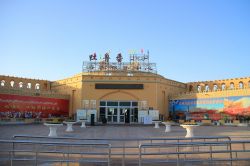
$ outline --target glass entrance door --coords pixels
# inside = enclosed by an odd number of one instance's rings
[[[120,108],[120,122],[130,123],[130,108]]]
[[[99,118],[102,122],[103,119],[106,119],[108,123],[131,123],[138,122],[138,102],[134,101],[100,101],[100,109]]]
[[[118,110],[117,112],[118,108],[116,107],[108,107],[107,110],[107,118],[108,122],[115,123],[119,122],[118,121]]]

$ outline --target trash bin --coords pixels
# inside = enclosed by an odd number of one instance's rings
[[[91,114],[91,126],[94,126],[95,124],[95,114]]]

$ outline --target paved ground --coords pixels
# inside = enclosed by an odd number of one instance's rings
[[[156,138],[179,137],[184,137],[186,134],[186,130],[179,126],[172,126],[172,131],[168,133],[165,133],[165,126],[161,126],[156,130],[153,125],[117,125],[95,126],[87,126],[87,128],[81,128],[79,124],[73,126],[74,130],[73,132],[66,132],[66,125],[59,127],[57,133],[59,137],[93,138]],[[194,132],[195,136],[229,136],[233,137],[233,140],[237,140],[241,137],[246,140],[250,140],[250,127],[243,127],[221,126],[198,126]],[[30,125],[0,125],[0,139],[11,139],[13,135],[27,135],[44,136],[48,136],[49,131],[48,127],[41,124],[36,124]],[[190,162],[179,164],[184,166],[197,165],[201,165],[205,166],[210,165],[230,165],[230,162],[211,163],[205,162],[194,163]],[[125,165],[138,166],[138,156],[135,156],[136,159],[134,160],[127,156],[125,161]],[[121,157],[117,159],[116,156],[111,156],[111,166],[115,165],[121,165],[122,162]],[[13,165],[34,165],[34,163],[29,163],[26,161],[18,161]],[[250,162],[241,161],[243,162],[232,163],[234,165],[246,166],[250,165]],[[48,163],[39,164],[39,165],[46,166],[54,166],[61,165],[61,163],[48,164]],[[87,164],[89,166],[103,166],[103,164]],[[86,166],[86,163],[81,164],[69,164],[76,166]],[[176,165],[176,163],[168,163],[168,165]],[[7,162],[2,165],[11,165]],[[148,165],[157,165],[152,163]],[[133,158],[133,156],[130,157]]]
[[[95,126],[87,126],[87,128],[80,128],[80,124],[73,126],[74,132],[66,132],[66,126],[59,127],[57,132],[58,136],[65,136],[83,138],[136,138],[167,137],[184,137],[186,134],[186,130],[179,126],[172,126],[172,131],[168,133],[164,132],[166,126],[160,126],[160,128],[156,129],[151,125],[146,125],[148,126],[142,125],[117,125]],[[41,124],[36,124],[32,125],[0,125],[0,139],[10,139],[14,135],[18,134],[22,134],[42,136],[47,136],[49,132],[49,128]],[[250,127],[243,127],[221,126],[200,126],[196,128],[194,132],[195,136],[241,136],[250,137]]]

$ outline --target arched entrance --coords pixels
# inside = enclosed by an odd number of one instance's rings
[[[127,92],[121,91],[115,91],[105,95],[100,98],[99,109],[99,116],[100,120],[105,121],[105,120],[109,123],[137,123],[138,121],[138,98],[132,94]]]

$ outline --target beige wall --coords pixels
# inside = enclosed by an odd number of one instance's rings
[[[78,74],[72,77],[61,80],[60,80],[53,82],[52,81],[51,88],[52,90],[59,94],[68,94],[70,97],[69,116],[71,116],[74,114],[77,109],[81,108],[81,101],[82,95],[81,91],[82,87],[82,75],[80,74]]]
[[[0,76],[0,80],[5,82],[4,86],[0,86],[0,93],[4,93],[26,95],[35,95],[38,90],[41,95],[48,97],[63,98],[70,98],[70,106],[69,111],[71,115],[75,114],[77,109],[83,108],[82,100],[96,100],[97,110],[99,107],[99,102],[102,100],[110,100],[119,101],[123,100],[132,101],[147,101],[147,105],[158,111],[167,118],[168,116],[168,99],[182,99],[207,98],[237,96],[243,96],[250,95],[250,77],[230,79],[210,81],[191,82],[187,84],[165,78],[157,74],[147,73],[141,72],[133,73],[133,76],[127,76],[126,73],[112,72],[112,75],[106,75],[102,72],[95,72],[91,73],[80,73],[68,78],[52,82],[45,80],[31,79],[18,77],[4,76]],[[126,89],[95,89],[95,83],[122,84],[143,84],[145,89],[138,89],[134,90]],[[36,90],[35,87],[36,83],[40,84],[40,89]],[[201,85],[201,91],[197,93],[197,86]],[[225,84],[225,90],[220,89],[222,84]],[[15,82],[13,87],[9,86],[11,81]],[[31,83],[31,89],[27,88],[27,83]],[[234,83],[234,89],[230,88],[230,83]],[[208,85],[210,90],[205,91],[205,86]],[[23,88],[18,87],[21,81],[23,84]],[[217,85],[217,90],[213,90],[213,85]],[[239,83],[242,83],[243,87],[239,89]]]
[[[3,85],[5,86],[3,87],[10,88],[27,89],[35,90],[34,89],[38,88],[38,86],[35,86],[39,84],[39,90],[46,91],[50,90],[50,81],[45,80],[33,79],[17,77],[9,76],[0,75],[0,86]],[[31,88],[27,88],[29,82],[30,84],[31,82]],[[13,87],[11,86],[11,82],[14,82]],[[22,87],[19,86],[22,84]]]
[[[188,88],[190,92],[197,92],[197,87],[200,86],[201,88],[201,92],[206,90],[205,89],[206,85],[209,87],[209,91],[214,91],[214,85],[217,85],[218,89],[217,87],[218,90],[223,90],[222,87],[223,83],[225,86],[225,90],[228,89],[232,89],[231,86],[229,85],[233,84],[235,86],[233,86],[234,88],[233,89],[237,89],[241,88],[240,86],[241,83],[243,87],[242,88],[250,88],[250,77],[244,77],[246,78],[242,78],[226,79],[222,80],[206,81],[193,82],[187,83]]]
[[[173,93],[178,93],[186,91],[186,84],[175,81],[166,79],[160,75],[154,74],[149,74],[142,73],[142,75],[138,74],[133,76],[116,75],[112,76],[98,75],[84,75],[83,78],[82,96],[82,100],[97,100],[97,109],[99,106],[99,102],[102,100],[112,100],[117,101],[124,100],[133,101],[131,100],[140,101],[147,101],[148,108],[149,106],[156,110],[159,110],[162,115],[168,116],[168,96]],[[114,89],[95,89],[95,83],[106,83],[110,84],[114,83],[119,84],[144,84],[144,89],[133,90],[121,89],[120,90]]]

